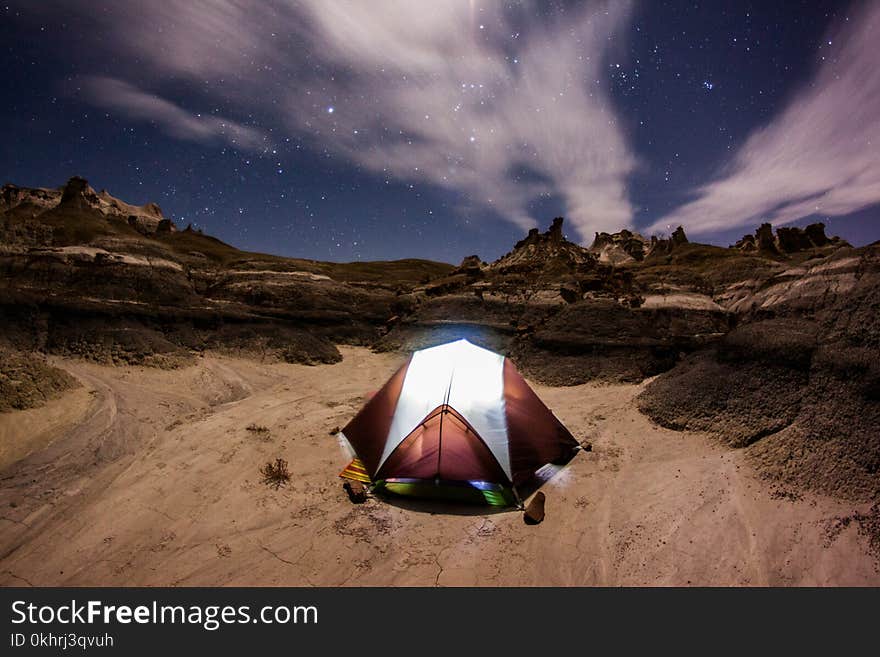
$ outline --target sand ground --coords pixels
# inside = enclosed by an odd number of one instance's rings
[[[184,370],[164,371],[133,367],[106,367],[70,360],[53,361],[82,381],[83,387],[38,410],[0,414],[0,439],[11,462],[0,473],[0,585],[880,585],[880,568],[855,524],[835,522],[867,507],[785,489],[756,477],[739,451],[730,450],[702,435],[669,431],[653,425],[633,404],[640,385],[585,385],[567,388],[534,387],[577,438],[592,440],[593,451],[581,453],[545,484],[548,517],[538,526],[525,526],[520,512],[395,500],[350,504],[336,475],[348,460],[330,431],[346,422],[402,361],[402,357],[343,346],[343,363],[314,367],[274,364],[210,355]],[[288,460],[293,477],[290,485],[275,491],[262,483],[258,467],[278,457]],[[268,435],[246,430],[251,423],[267,426]]]

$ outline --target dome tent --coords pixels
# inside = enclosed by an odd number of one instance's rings
[[[534,393],[509,359],[464,340],[460,340],[415,352],[341,431],[358,458],[340,476],[356,478],[396,493],[483,500],[493,504],[507,505],[519,500],[515,489],[532,478],[537,470],[548,463],[567,461],[578,447],[576,440]]]

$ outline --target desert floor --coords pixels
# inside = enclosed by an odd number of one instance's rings
[[[336,475],[348,461],[331,430],[347,421],[398,366],[403,357],[344,346],[344,362],[315,368],[205,355],[195,366],[175,371],[100,366],[71,360],[53,361],[79,379],[84,386],[37,410],[0,414],[0,585],[10,585],[880,585],[880,569],[856,523],[845,520],[867,507],[785,489],[756,477],[743,456],[702,435],[674,432],[657,427],[635,409],[639,385],[585,385],[567,388],[534,387],[578,439],[588,438],[594,444],[544,484],[548,514],[542,525],[525,526],[521,513],[474,506],[448,506],[395,498],[351,505]],[[276,491],[261,482],[260,466],[279,457],[288,460],[293,477],[289,485]],[[268,427],[268,435],[246,429],[253,423]]]

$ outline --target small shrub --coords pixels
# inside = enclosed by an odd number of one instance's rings
[[[288,464],[286,460],[279,458],[273,463],[269,462],[259,470],[263,477],[263,483],[276,489],[276,490],[290,481],[290,474],[288,468]]]
[[[264,441],[270,441],[270,432],[268,427],[252,423],[246,427],[247,431],[252,434],[256,437]]]

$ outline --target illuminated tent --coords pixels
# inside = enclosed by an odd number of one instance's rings
[[[341,431],[358,457],[340,474],[396,493],[484,500],[494,504],[511,504],[518,499],[516,488],[531,479],[539,468],[549,463],[567,462],[578,446],[571,434],[541,401],[507,358],[462,340],[415,352]]]

